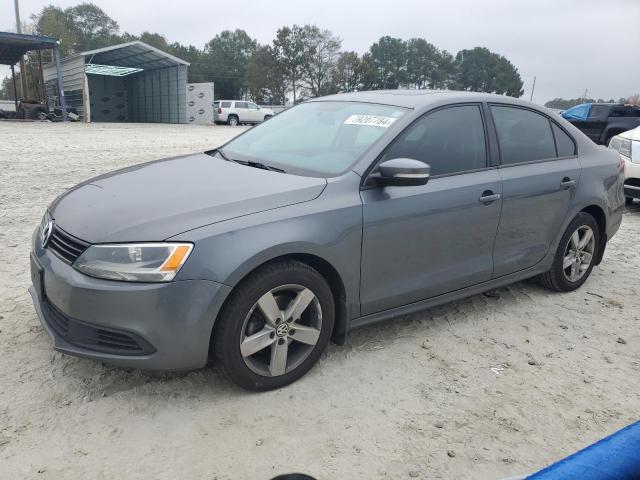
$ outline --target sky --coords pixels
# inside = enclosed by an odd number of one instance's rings
[[[541,104],[553,98],[580,98],[587,89],[587,97],[607,99],[625,97],[640,92],[640,0],[331,0],[192,0],[172,1],[150,0],[92,0],[120,24],[121,31],[137,34],[147,31],[162,33],[169,40],[201,47],[222,30],[241,28],[262,43],[271,43],[279,26],[311,23],[330,30],[342,38],[344,50],[364,51],[381,36],[388,35],[405,39],[420,37],[453,54],[462,49],[482,46],[506,57],[516,66],[524,82],[524,98],[531,98],[533,79],[537,77],[532,101]],[[49,4],[64,8],[78,4],[81,0],[20,0],[20,11],[23,21]],[[0,31],[15,31],[13,0],[0,0]]]

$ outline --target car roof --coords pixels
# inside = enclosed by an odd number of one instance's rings
[[[317,98],[308,101],[347,101],[373,103],[383,104],[415,109],[421,108],[437,102],[492,102],[517,104],[530,106],[532,104],[513,97],[495,94],[462,91],[442,90],[410,90],[382,90],[344,93]]]

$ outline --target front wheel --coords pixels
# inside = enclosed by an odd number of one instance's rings
[[[551,269],[540,276],[541,283],[548,288],[558,291],[571,291],[577,289],[586,281],[592,270],[600,248],[600,233],[598,224],[592,216],[585,212],[581,212],[574,219],[568,227],[563,236],[557,249]]]
[[[633,200],[635,200],[631,197],[625,197],[625,205],[627,206],[631,206],[633,204]]]
[[[272,119],[272,115],[265,115],[264,117],[264,121],[266,121],[270,119],[271,117]]]
[[[331,291],[321,274],[306,264],[296,261],[285,261],[270,265],[254,273],[238,285],[218,318],[214,331],[214,353],[216,361],[228,378],[245,389],[256,391],[276,389],[292,383],[304,375],[317,361],[328,343],[334,323],[334,303]]]

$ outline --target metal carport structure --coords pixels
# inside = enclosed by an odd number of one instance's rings
[[[186,123],[186,93],[187,71],[189,63],[141,41],[135,41],[83,52],[63,59],[60,67],[64,76],[64,88],[69,106],[75,108],[85,121],[181,123]],[[58,75],[53,64],[44,67],[44,79],[48,88],[52,88]]]
[[[16,112],[18,109],[18,104],[14,65],[29,51],[53,50],[55,61],[52,67],[56,73],[56,77],[63,79],[63,74],[60,67],[59,41],[51,37],[8,32],[0,32],[0,64],[9,65],[11,68],[14,87]],[[62,115],[65,122],[67,120],[65,96],[62,86],[62,81],[58,86],[59,101],[62,108]],[[25,72],[20,72],[23,77]],[[43,97],[47,96],[43,92]]]

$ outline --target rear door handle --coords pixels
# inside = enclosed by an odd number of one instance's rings
[[[575,180],[568,177],[564,177],[560,185],[563,189],[568,189],[576,186],[576,182]]]
[[[500,199],[501,195],[497,193],[494,193],[490,190],[486,190],[488,191],[483,192],[482,196],[479,199],[480,202],[485,204],[488,205]]]

